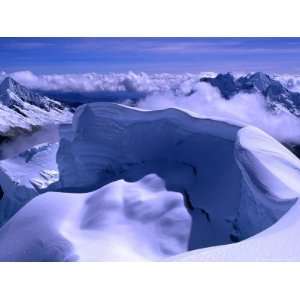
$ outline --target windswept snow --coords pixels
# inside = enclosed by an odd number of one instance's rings
[[[120,180],[112,183],[94,192],[86,194],[52,193],[47,193],[34,199],[12,219],[0,229],[0,261],[71,261],[75,260],[86,261],[121,260],[158,260],[187,250],[191,222],[190,217],[184,206],[182,194],[166,191],[163,181],[155,175],[149,175],[134,183],[130,183]]]
[[[300,244],[299,240],[300,222],[299,218],[300,210],[300,203],[298,200],[295,205],[275,224],[262,232],[250,238],[235,244],[213,247],[186,252],[183,254],[170,258],[171,261],[254,261],[300,261]]]
[[[283,206],[295,203],[286,214],[281,217],[278,222],[269,228],[254,236],[238,243],[229,245],[213,247],[188,252],[170,259],[176,261],[300,261],[300,245],[298,234],[300,227],[299,217],[300,209],[300,204],[299,200],[300,192],[299,184],[300,176],[300,161],[285,148],[269,136],[257,128],[247,127],[242,129],[238,132],[237,147],[236,149],[237,157],[248,187],[252,194],[257,194],[261,204],[256,203],[256,206],[252,203],[253,210],[246,201],[241,202],[240,216],[247,214],[252,214],[254,209],[256,213],[260,205],[262,204],[268,207],[276,203]],[[243,198],[247,201],[250,201],[245,197]],[[275,209],[272,213],[276,213]]]

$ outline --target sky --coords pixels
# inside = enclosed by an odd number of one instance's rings
[[[260,71],[272,73],[300,73],[300,38],[0,38],[0,71],[13,72],[24,70],[29,70],[37,74],[57,74],[94,72],[98,73],[121,72],[138,72],[159,73],[163,72],[174,73],[181,73],[186,72],[195,73],[204,71],[225,72],[245,72]]]

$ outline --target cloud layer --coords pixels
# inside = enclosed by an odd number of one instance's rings
[[[200,117],[226,120],[236,124],[250,124],[260,128],[282,141],[300,143],[300,120],[289,112],[281,111],[276,114],[272,113],[267,109],[265,100],[260,94],[244,94],[240,93],[228,101],[221,97],[219,90],[206,83],[199,83],[199,78],[206,76],[213,76],[216,74],[208,72],[197,74],[174,74],[162,73],[158,74],[136,73],[131,72],[125,73],[118,73],[100,74],[96,73],[74,74],[61,74],[37,75],[29,71],[21,71],[8,74],[3,71],[0,75],[0,80],[9,75],[22,84],[30,88],[47,91],[76,92],[92,92],[105,91],[116,92],[121,91],[142,92],[148,95],[145,100],[141,101],[138,105],[142,108],[151,109],[158,109],[174,107],[191,111],[195,113]],[[273,76],[290,89],[296,91],[300,91],[300,75],[295,75],[284,74]],[[191,92],[197,92],[189,96]],[[238,76],[242,74],[234,74]]]
[[[177,108],[189,111],[195,113],[197,117],[223,120],[238,125],[253,125],[262,129],[270,134],[274,137],[283,142],[300,143],[300,119],[288,112],[283,110],[276,113],[272,112],[267,108],[265,99],[260,94],[238,94],[228,101],[223,98],[218,89],[213,87],[209,83],[200,82],[193,87],[197,90],[192,96],[177,96],[172,94],[158,95],[152,95],[139,102],[139,108],[154,110],[169,108]]]
[[[37,75],[29,71],[21,71],[12,73],[1,72],[0,79],[3,80],[6,76],[10,76],[22,84],[30,88],[48,91],[88,92],[105,91],[125,91],[154,92],[163,92],[178,89],[182,84],[190,81],[193,82],[198,81],[200,77],[207,76],[211,76],[216,74],[207,72],[198,74],[191,74],[187,73],[183,74],[173,74],[163,73],[157,74],[135,73],[131,72],[125,73],[115,73],[103,74],[95,73],[73,74],[63,74]]]
[[[29,88],[46,91],[78,92],[117,91],[133,91],[149,93],[158,92],[160,93],[169,91],[178,92],[180,91],[188,93],[199,80],[199,78],[206,76],[216,76],[215,72],[204,72],[196,74],[186,73],[178,74],[162,73],[154,74],[127,72],[129,73],[110,73],[106,74],[94,73],[72,74],[58,74],[38,75],[30,71],[27,70],[10,73],[0,72],[0,80],[3,80],[6,76],[10,76],[22,84]],[[283,74],[279,75],[273,75],[274,78],[280,81],[291,90],[296,91],[300,91],[300,75]],[[240,76],[245,74],[235,72],[234,76]]]

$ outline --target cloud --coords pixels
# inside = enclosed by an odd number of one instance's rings
[[[0,79],[4,79],[6,76],[10,76],[20,83],[29,88],[47,91],[89,92],[104,91],[133,91],[149,93],[160,92],[165,92],[171,90],[176,90],[184,82],[189,80],[196,81],[201,77],[205,75],[211,75],[215,73],[188,74],[190,73],[180,74],[171,74],[165,73],[157,74],[135,73],[131,72],[125,73],[115,73],[103,74],[95,73],[73,74],[63,74],[37,75],[29,71],[18,71],[20,72],[8,73],[2,72],[0,75]]]
[[[20,71],[8,74],[4,72],[0,73],[0,79],[7,76],[11,76],[22,84],[30,88],[48,91],[95,92],[102,91],[119,92],[117,91],[143,92],[147,97],[143,100],[139,102],[139,107],[153,110],[174,107],[191,111],[197,114],[202,118],[210,118],[223,120],[240,125],[247,124],[257,126],[282,141],[300,143],[300,120],[289,112],[281,112],[277,114],[271,113],[266,107],[266,101],[260,94],[238,94],[229,101],[227,101],[221,97],[219,90],[206,83],[199,83],[199,78],[205,76],[214,76],[216,73],[209,73],[189,74],[191,73],[177,74],[160,73],[158,74],[136,73],[131,72],[125,73],[116,73],[102,74],[96,73],[74,74],[61,74],[37,75],[29,71]],[[277,75],[276,79],[281,81],[284,85],[294,90],[300,90],[300,75],[294,75],[284,74],[282,75]],[[185,96],[190,94],[195,91],[197,92],[189,96]]]
[[[207,118],[225,121],[234,124],[241,126],[249,125],[253,125],[262,129],[274,137],[283,142],[300,143],[300,119],[286,111],[281,111],[275,114],[267,109],[265,99],[259,94],[247,94],[239,93],[227,102],[221,95],[218,89],[207,83],[201,82],[192,87],[198,91],[190,96],[177,96],[173,94],[157,95],[148,96],[143,100],[138,103],[140,108],[153,110],[171,108],[177,108],[192,112],[201,118]]]

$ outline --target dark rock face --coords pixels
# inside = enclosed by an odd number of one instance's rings
[[[289,111],[296,116],[300,116],[300,93],[292,92],[286,88],[278,81],[273,79],[268,75],[261,72],[258,72],[253,74],[249,74],[236,79],[229,73],[225,74],[220,74],[213,78],[202,78],[200,81],[209,83],[213,86],[217,87],[220,91],[221,95],[228,100],[235,95],[239,93],[259,93],[264,96],[266,100],[266,104],[269,109],[275,112],[284,109]]]
[[[298,144],[299,145],[295,144],[289,144],[285,143],[284,146],[286,147],[299,158],[300,158],[300,145]]]
[[[229,99],[237,93],[239,92],[238,86],[236,85],[234,77],[229,73],[225,73],[227,74],[219,74],[214,78],[207,78],[205,77],[200,79],[200,81],[209,83],[213,86],[218,87],[222,95],[225,99]]]

